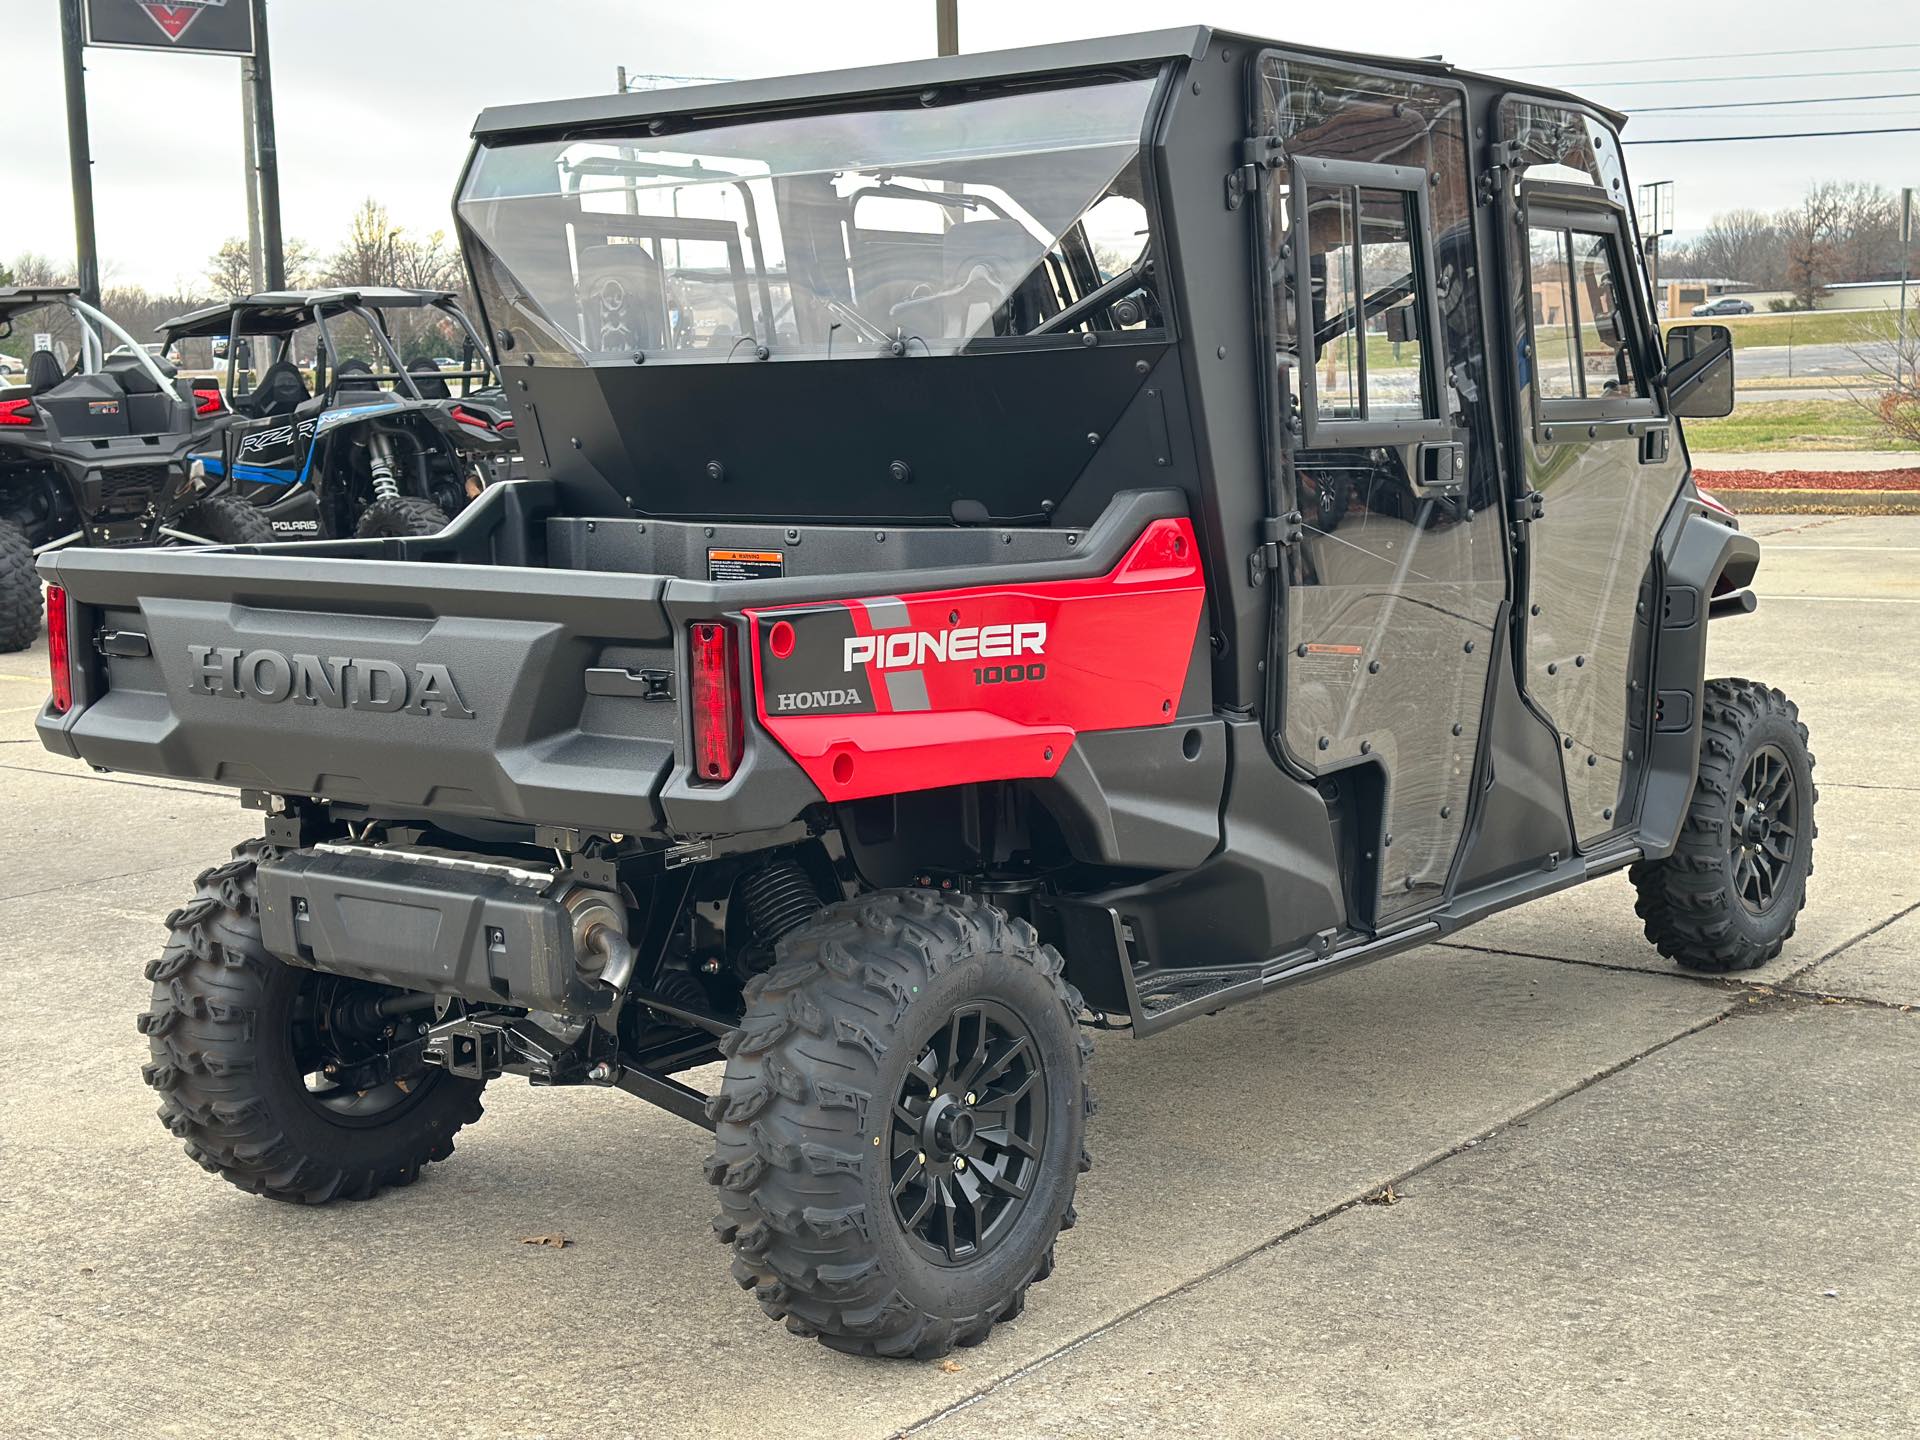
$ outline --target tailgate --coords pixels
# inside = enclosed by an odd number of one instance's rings
[[[76,704],[66,716],[45,711],[37,724],[44,744],[95,766],[378,806],[383,815],[406,809],[644,833],[662,828],[658,793],[673,766],[681,727],[675,632],[662,603],[662,577],[516,567],[176,550],[102,552],[71,549],[42,562],[47,579],[66,587],[75,606]]]

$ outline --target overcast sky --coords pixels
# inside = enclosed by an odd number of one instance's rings
[[[375,195],[411,230],[443,229],[471,121],[483,105],[612,90],[618,63],[635,72],[739,78],[920,57],[934,49],[933,0],[705,0],[698,4],[590,0],[270,0],[285,232],[330,251],[360,199]],[[961,46],[976,50],[1196,22],[1340,48],[1423,55],[1563,85],[1623,108],[1920,91],[1920,9],[1910,0],[1716,0],[1546,4],[1531,0],[1373,0],[1288,7],[1261,0],[961,0]],[[100,248],[108,280],[192,289],[220,240],[245,232],[237,60],[97,50],[87,57]],[[73,251],[56,0],[6,0],[0,189],[0,258],[31,250],[69,258]],[[1697,146],[1636,146],[1627,151],[1634,180],[1675,179],[1679,227],[1685,233],[1729,206],[1781,207],[1821,177],[1920,185],[1920,133]],[[1920,96],[1778,109],[1641,113],[1628,138],[1920,125]]]

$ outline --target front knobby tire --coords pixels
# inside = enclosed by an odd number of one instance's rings
[[[25,531],[12,522],[0,520],[0,654],[28,649],[39,635],[43,610],[42,591],[31,543]]]
[[[721,1198],[715,1234],[734,1249],[734,1279],[790,1330],[846,1352],[927,1359],[985,1340],[994,1323],[1020,1314],[1028,1286],[1052,1272],[1056,1233],[1073,1225],[1075,1181],[1090,1164],[1082,1140],[1091,1102],[1084,1080],[1093,1045],[1078,1025],[1081,998],[1062,978],[1062,958],[1025,923],[974,897],[915,890],[880,892],[830,906],[781,940],[774,968],[748,984],[744,1019],[721,1046],[728,1056],[725,1083],[709,1104],[718,1142],[706,1169]]]
[[[1694,793],[1674,851],[1667,858],[1636,863],[1630,873],[1637,892],[1636,910],[1658,952],[1686,968],[1708,974],[1752,969],[1779,955],[1803,908],[1816,835],[1814,761],[1796,706],[1780,691],[1745,679],[1709,680],[1703,699],[1701,752]]]
[[[450,1156],[455,1132],[480,1117],[482,1083],[432,1069],[412,1079],[356,1091],[328,1090],[308,1077],[329,1051],[320,1011],[348,980],[286,965],[263,949],[259,930],[256,866],[277,852],[257,840],[237,847],[232,860],[199,875],[194,900],[168,917],[170,937],[160,958],[146,968],[154,989],[150,1009],[137,1020],[153,1055],[142,1075],[163,1096],[158,1117],[198,1164],[243,1189],[277,1200],[309,1204],[371,1197],[386,1187],[410,1185],[427,1163]]]

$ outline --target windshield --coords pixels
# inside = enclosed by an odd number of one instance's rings
[[[1071,336],[1090,330],[1147,332],[1163,324],[1147,263],[1151,228],[1139,156],[1153,79],[1132,79],[989,96],[955,103],[799,116],[698,128],[656,138],[638,123],[633,134],[482,146],[458,206],[486,314],[503,349],[563,363],[938,354]]]

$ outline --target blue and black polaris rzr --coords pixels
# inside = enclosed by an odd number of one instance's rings
[[[158,328],[169,346],[206,338],[226,367],[225,393],[193,460],[209,479],[226,478],[227,491],[261,508],[277,538],[420,535],[436,533],[486,485],[519,473],[513,422],[485,344],[449,292],[378,287],[261,293],[176,317]],[[403,363],[402,345],[416,357]]]

